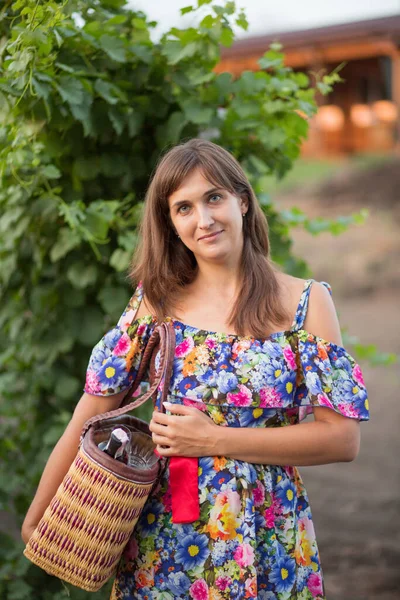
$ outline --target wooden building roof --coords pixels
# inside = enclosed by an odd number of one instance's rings
[[[235,42],[232,47],[223,49],[221,60],[216,70],[220,72],[228,71],[234,74],[238,74],[245,70],[259,70],[257,60],[265,53],[271,43],[278,41],[283,44],[285,55],[285,61],[287,65],[300,68],[309,65],[333,63],[379,56],[396,56],[400,47],[400,14],[392,16],[297,31],[281,32],[241,39]]]

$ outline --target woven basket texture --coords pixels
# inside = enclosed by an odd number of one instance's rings
[[[26,557],[47,572],[87,591],[97,591],[112,575],[152,488],[153,483],[137,483],[119,478],[91,460],[81,448],[52,501],[28,543],[24,552]]]

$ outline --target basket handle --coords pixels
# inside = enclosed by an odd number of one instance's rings
[[[130,403],[112,411],[96,415],[85,422],[81,435],[81,442],[89,429],[95,423],[104,419],[117,417],[126,413],[142,405],[155,394],[163,378],[164,382],[161,399],[161,410],[163,410],[163,403],[166,399],[168,394],[169,384],[172,375],[175,349],[175,331],[172,324],[163,322],[155,328],[147,344],[135,381],[129,389],[127,395],[136,390],[141,381],[150,361],[155,354],[155,350],[159,343],[160,351],[160,364],[158,372],[154,376],[153,381],[148,391],[137,399]]]

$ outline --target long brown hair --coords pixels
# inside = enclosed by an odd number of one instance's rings
[[[143,218],[141,226],[141,241],[132,263],[131,278],[136,283],[141,280],[146,298],[158,321],[162,321],[167,315],[172,315],[181,289],[195,279],[197,268],[195,256],[177,237],[173,228],[169,210],[168,199],[182,184],[186,177],[195,169],[200,169],[207,180],[217,187],[222,188],[239,197],[248,199],[248,210],[243,222],[243,234],[244,240],[241,264],[242,285],[229,317],[229,323],[239,335],[251,335],[255,337],[264,337],[288,318],[280,303],[279,286],[275,270],[270,259],[270,250],[267,221],[248,180],[237,160],[226,150],[212,142],[200,139],[192,139],[169,150],[160,160],[147,191]]]

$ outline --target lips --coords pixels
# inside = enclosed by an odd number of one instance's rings
[[[198,241],[206,239],[211,239],[217,236],[225,230],[219,230],[221,231],[214,232],[205,236],[200,237]]]

